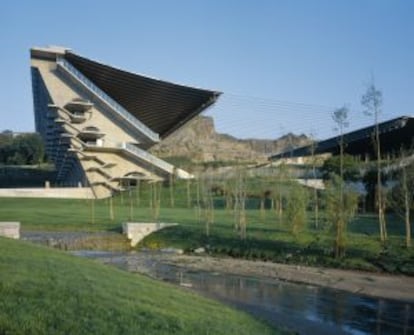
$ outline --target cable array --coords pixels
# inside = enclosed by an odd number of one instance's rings
[[[240,138],[248,138],[275,139],[287,134],[291,133],[298,135],[304,134],[320,140],[338,135],[335,129],[335,124],[332,119],[332,112],[336,109],[343,106],[332,106],[321,104],[312,104],[233,94],[223,94],[214,107],[208,110],[204,115],[213,117],[215,122],[216,130],[221,133],[225,133]],[[357,109],[350,109],[348,116],[349,125],[346,131],[353,131],[373,124],[373,117],[366,116],[363,112],[363,107]],[[401,115],[394,115],[383,113],[380,116],[380,122],[396,117]]]

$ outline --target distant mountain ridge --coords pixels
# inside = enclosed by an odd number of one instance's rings
[[[228,162],[248,162],[261,163],[266,162],[269,156],[288,150],[309,144],[311,141],[306,135],[295,135],[291,133],[285,135],[277,139],[239,139],[227,134],[221,134],[216,132],[213,118],[206,116],[198,116],[157,145],[151,148],[151,152],[161,158],[176,157],[186,157],[197,163],[204,162],[213,162],[217,161]]]

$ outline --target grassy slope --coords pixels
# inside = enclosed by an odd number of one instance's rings
[[[61,252],[17,241],[0,238],[0,334],[225,334],[273,334],[278,333],[247,315],[231,309],[215,302],[184,291],[167,284],[156,282],[145,277],[131,274],[106,266],[65,254]]]

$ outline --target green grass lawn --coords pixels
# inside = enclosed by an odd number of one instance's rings
[[[148,190],[142,189],[140,193],[126,193],[113,199],[114,220],[110,220],[110,203],[108,199],[100,200],[28,199],[0,198],[0,221],[21,221],[23,230],[111,231],[120,231],[121,223],[126,221],[145,222],[171,222],[180,223],[178,227],[169,228],[153,234],[145,239],[139,246],[148,248],[175,247],[190,251],[195,248],[207,246],[211,254],[296,264],[325,266],[373,271],[381,271],[414,275],[414,248],[408,249],[404,248],[404,224],[400,219],[391,215],[387,216],[389,241],[384,245],[379,242],[377,218],[371,214],[360,215],[348,226],[346,256],[341,259],[333,259],[332,254],[333,238],[322,212],[317,229],[312,219],[312,213],[308,211],[308,223],[296,237],[291,234],[291,225],[282,216],[281,220],[274,210],[260,211],[257,207],[257,199],[252,199],[247,214],[247,238],[242,241],[234,227],[234,213],[222,207],[214,210],[214,222],[210,228],[210,235],[206,236],[205,219],[194,206],[194,194],[191,195],[191,208],[186,208],[188,202],[185,196],[185,185],[181,185],[174,190],[180,195],[175,200],[173,209],[171,205],[168,189],[162,189],[161,205],[159,215],[155,220],[149,207]],[[218,196],[215,201],[219,204],[224,202]]]
[[[279,334],[279,332],[243,313],[232,309],[213,301],[164,283],[154,281],[144,276],[132,274],[88,260],[68,255],[63,252],[0,237],[0,334],[159,334]]]

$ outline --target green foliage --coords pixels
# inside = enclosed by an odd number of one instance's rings
[[[346,106],[342,106],[344,107],[339,108],[334,111],[333,110],[332,117],[333,121],[335,122],[337,126],[341,136],[342,136],[344,128],[346,128],[349,126],[348,117],[349,110],[348,109]]]
[[[133,274],[87,260],[28,243],[0,238],[0,334],[153,334],[165,335],[172,334],[279,334],[279,332],[245,314],[190,292],[181,290],[171,285],[153,280],[137,274]]]
[[[22,165],[39,164],[43,162],[45,157],[43,142],[39,134],[35,133],[31,134],[23,134],[15,136],[11,133],[7,132],[0,133],[0,163],[11,165]]]
[[[376,204],[376,194],[378,186],[378,174],[376,166],[371,166],[365,173],[362,179],[366,192],[367,192],[366,197],[366,205],[369,210],[375,210]],[[389,177],[385,174],[381,173],[380,178],[381,176],[381,189],[383,189]]]
[[[357,194],[350,190],[338,176],[333,175],[332,179],[328,182],[325,194],[326,212],[326,217],[331,228],[331,230],[334,236],[334,254],[336,258],[342,258],[345,254],[346,243],[347,225],[353,219],[356,213],[358,202]]]
[[[360,168],[360,163],[357,158],[350,155],[344,154],[343,157],[343,177],[345,181],[357,181],[361,177]],[[325,160],[322,167],[321,166],[321,171],[325,180],[329,179],[332,174],[340,175],[340,167],[341,161],[340,156],[332,156]]]
[[[403,163],[400,167],[397,176],[393,179],[397,182],[393,188],[389,193],[388,202],[392,207],[397,214],[402,218],[405,224],[406,230],[406,244],[407,248],[411,248],[411,212],[414,207],[414,195],[413,191],[414,187],[414,164],[412,163],[405,166],[406,162],[401,162]]]
[[[306,210],[308,203],[308,195],[306,189],[296,184],[292,183],[288,197],[287,201],[286,212],[285,210],[286,219],[292,228],[292,235],[297,236],[299,232],[303,230],[306,222]]]
[[[379,126],[379,116],[382,112],[382,92],[375,87],[373,79],[361,99],[361,103],[365,108],[364,113],[369,116],[373,116],[374,120],[375,128],[373,135],[373,147],[375,152],[376,158],[377,183],[376,188],[376,201],[378,212],[378,221],[381,241],[384,242],[388,239],[385,215],[386,204],[385,201],[385,193],[382,186],[381,150]]]
[[[394,210],[399,216],[404,217],[405,213],[405,196],[408,195],[408,203],[409,209],[414,209],[414,194],[412,190],[414,190],[414,164],[409,165],[401,168],[394,176],[393,180],[395,183],[391,190],[388,194],[388,201],[391,206]]]
[[[369,116],[374,116],[376,121],[377,121],[378,116],[381,112],[382,103],[383,99],[382,96],[382,92],[375,87],[374,83],[371,83],[367,88],[367,89],[364,95],[363,95],[361,99],[361,103],[365,108],[364,113]]]

